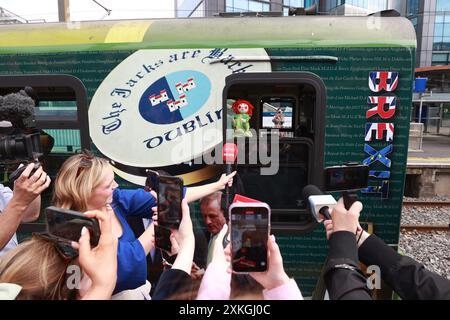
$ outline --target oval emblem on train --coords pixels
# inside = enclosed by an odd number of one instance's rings
[[[145,168],[161,168],[173,174],[183,175],[185,181],[200,182],[198,178],[189,178],[185,175],[205,169],[202,161],[204,154],[213,150],[215,146],[222,143],[223,103],[223,95],[226,77],[232,74],[255,72],[271,72],[270,58],[264,48],[191,48],[189,49],[144,49],[136,51],[120,61],[99,84],[92,98],[89,108],[89,131],[96,148],[105,156],[114,161],[116,174],[133,183],[142,185],[145,180]],[[208,179],[212,173],[201,172],[202,179]]]
[[[142,117],[147,121],[154,124],[170,124],[179,122],[187,119],[198,111],[207,101],[211,93],[211,83],[207,76],[200,72],[192,70],[187,70],[171,73],[157,80],[149,86],[142,96],[139,102],[139,111]]]

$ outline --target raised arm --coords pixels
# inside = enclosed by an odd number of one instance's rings
[[[15,233],[20,223],[24,220],[26,220],[28,209],[34,215],[39,215],[39,209],[35,208],[38,204],[40,208],[40,200],[35,200],[40,197],[40,195],[50,184],[50,179],[41,167],[30,177],[29,176],[35,164],[29,164],[27,167],[15,182],[13,195],[0,217],[0,249],[3,249],[4,247]],[[34,201],[36,201],[30,210],[29,207]]]
[[[233,178],[237,172],[235,171],[228,175],[222,174],[219,180],[215,182],[208,184],[200,186],[187,188],[185,199],[186,199],[188,203],[198,200],[208,195],[217,191],[223,190],[227,184],[231,187],[233,182]]]

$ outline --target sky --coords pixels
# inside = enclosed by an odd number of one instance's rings
[[[174,5],[174,0],[95,0],[99,3],[112,11],[108,17],[106,10],[91,0],[70,0],[70,21],[100,20],[121,19],[165,18],[169,18],[174,17],[173,7]],[[28,20],[40,20],[45,19],[46,22],[58,22],[58,0],[0,0],[0,7],[5,9]]]

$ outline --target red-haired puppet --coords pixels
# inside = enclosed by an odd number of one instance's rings
[[[249,122],[251,118],[253,112],[254,106],[250,102],[246,100],[238,99],[233,103],[232,108],[236,115],[234,115],[233,120],[234,136],[245,136],[252,137],[252,134],[250,130],[250,126]]]

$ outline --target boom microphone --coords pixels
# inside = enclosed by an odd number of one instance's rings
[[[14,93],[8,94],[4,96],[0,96],[0,121],[9,121],[21,129],[25,127],[23,120],[27,119],[34,115],[34,111],[35,103],[32,98],[28,96],[24,90],[20,90],[20,93]]]
[[[309,205],[311,212],[314,217],[319,223],[323,221],[323,218],[318,214],[320,214],[330,221],[331,217],[329,210],[334,207],[337,203],[335,199],[330,195],[324,195],[322,191],[318,187],[314,185],[308,185],[302,189],[302,196],[305,202]]]

